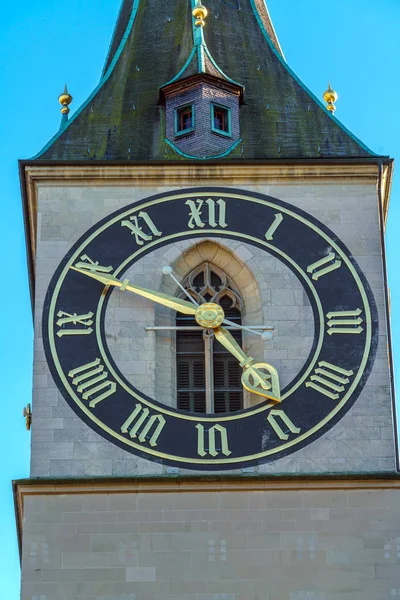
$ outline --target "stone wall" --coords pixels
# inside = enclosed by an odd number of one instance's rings
[[[286,489],[270,491],[248,490],[247,481],[242,481],[243,491],[212,491],[209,484],[193,492],[159,492],[155,489],[150,493],[77,493],[70,495],[33,495],[25,497],[22,574],[24,579],[21,600],[351,600],[391,600],[400,595],[400,508],[398,489],[347,489]]]
[[[171,264],[175,272],[183,280],[193,268],[207,261],[223,270],[235,283],[244,300],[243,325],[255,326],[273,324],[273,339],[265,342],[259,336],[243,331],[243,345],[256,362],[266,361],[272,363],[279,372],[282,390],[289,384],[304,364],[311,350],[314,333],[312,309],[303,287],[287,266],[273,256],[266,256],[264,250],[234,240],[208,241],[184,240],[164,247],[137,261],[123,276],[139,285],[175,296],[181,291],[169,276],[163,276],[161,267]],[[146,326],[154,324],[168,327],[175,325],[175,313],[135,295],[120,294],[117,290],[112,293],[106,312],[106,326],[108,347],[117,365],[131,383],[143,392],[170,406],[176,406],[176,380],[175,333],[164,331],[155,333],[146,330]],[[245,409],[261,401],[259,396],[247,393],[244,400]]]
[[[298,178],[295,184],[238,186],[250,190],[271,195],[303,209],[330,227],[349,248],[371,285],[378,308],[380,324],[380,339],[375,363],[367,384],[354,406],[338,424],[321,438],[286,458],[254,468],[255,474],[340,473],[395,471],[395,456],[385,322],[384,295],[376,191],[374,183],[315,183]],[[156,193],[164,192],[173,188],[165,186],[131,187],[69,185],[40,183],[38,193],[38,222],[35,337],[35,355],[31,473],[32,477],[63,476],[135,475],[144,473],[161,474],[169,469],[137,457],[105,440],[85,425],[73,412],[57,389],[46,364],[41,337],[41,318],[45,293],[54,270],[74,242],[90,227],[115,210]],[[263,301],[258,319],[277,321],[277,335],[268,348],[290,380],[296,359],[289,351],[290,326],[297,325],[305,330],[299,343],[307,345],[308,310],[296,280],[277,260],[261,258],[255,249],[244,244],[228,244],[227,248],[251,271]],[[117,314],[107,316],[114,319],[116,360],[130,363],[125,366],[132,376],[142,379],[140,385],[150,393],[154,386],[153,372],[156,352],[165,358],[164,381],[171,381],[173,377],[173,360],[165,342],[153,332],[143,333],[146,325],[165,323],[165,315],[155,313],[151,303],[134,299],[125,295],[113,309]],[[166,284],[159,271],[151,276],[151,269],[167,262],[177,266],[188,249],[187,245],[157,249],[152,260],[157,261],[133,276],[137,283],[148,281],[162,289]],[[129,332],[134,328],[139,344],[119,334],[123,323],[128,323]],[[131,322],[134,307],[140,315],[142,328],[138,335],[139,324]],[[271,305],[272,294],[279,307]],[[287,335],[280,335],[286,329]]]

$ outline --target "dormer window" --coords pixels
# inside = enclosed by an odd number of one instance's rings
[[[175,110],[175,135],[178,136],[189,133],[194,131],[194,104],[187,104],[187,105],[179,107]]]
[[[231,136],[231,112],[229,108],[219,105],[212,103],[211,106],[211,127],[214,132],[227,136]]]
[[[216,158],[220,156],[226,156],[240,142],[239,111],[243,90],[236,84],[225,82],[204,74],[194,76],[164,86],[160,91],[160,103],[165,104],[165,142],[177,152],[187,158]]]

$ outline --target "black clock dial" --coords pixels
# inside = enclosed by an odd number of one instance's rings
[[[285,456],[310,443],[332,427],[347,411],[357,398],[371,369],[377,341],[377,316],[372,294],[361,271],[343,243],[321,223],[301,210],[274,198],[244,191],[218,188],[198,188],[160,194],[115,212],[92,228],[76,243],[61,263],[50,284],[44,307],[43,332],[46,354],[54,379],[71,407],[85,422],[104,437],[128,451],[152,460],[179,467],[203,470],[222,470],[248,466]],[[282,261],[296,276],[308,296],[314,315],[314,341],[308,358],[300,372],[281,393],[281,402],[274,404],[268,400],[240,412],[204,415],[186,412],[166,406],[162,398],[149,398],[128,381],[113,360],[106,341],[105,311],[113,288],[100,280],[112,276],[124,282],[124,272],[139,259],[163,246],[186,239],[195,241],[213,237],[237,240],[253,245]]]

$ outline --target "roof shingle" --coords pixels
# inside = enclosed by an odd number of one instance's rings
[[[164,140],[163,108],[159,104],[159,88],[179,74],[193,49],[191,2],[187,0],[175,0],[168,4],[168,16],[162,0],[124,0],[121,9],[100,84],[80,109],[73,115],[65,129],[54,137],[35,158],[51,160],[144,160],[183,159],[180,155],[172,153]],[[242,143],[240,151],[225,157],[246,159],[325,158],[365,157],[375,155],[341,125],[303,85],[285,63],[265,5],[264,0],[241,0],[241,10],[219,0],[207,0],[206,4],[209,14],[204,31],[205,41],[212,57],[220,69],[245,88],[244,103],[240,110],[240,123]]]

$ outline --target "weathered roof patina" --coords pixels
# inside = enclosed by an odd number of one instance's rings
[[[194,48],[192,0],[174,0],[167,4],[161,0],[123,0],[100,83],[88,99],[72,116],[59,133],[36,155],[35,159],[75,161],[85,160],[118,161],[186,160],[165,142],[164,110],[159,99],[160,89],[182,72]],[[214,61],[207,67],[227,75],[244,88],[244,103],[240,109],[241,142],[224,160],[260,160],[330,158],[359,158],[376,156],[346,129],[301,82],[285,62],[265,4],[264,0],[241,0],[239,11],[236,1],[204,0],[209,13],[204,32],[205,47]],[[184,75],[192,75],[190,63]]]

